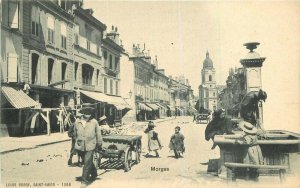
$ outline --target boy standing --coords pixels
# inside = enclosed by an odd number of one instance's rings
[[[176,127],[175,128],[175,134],[172,135],[170,141],[169,148],[174,151],[175,157],[177,160],[180,156],[181,158],[184,151],[185,152],[184,142],[184,138],[183,134],[180,133],[180,127],[178,126]]]

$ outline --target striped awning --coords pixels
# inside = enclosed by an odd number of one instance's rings
[[[152,111],[152,109],[147,106],[146,105],[142,103],[138,103],[138,109],[148,111]]]
[[[40,105],[39,103],[35,101],[26,94],[21,90],[18,90],[8,86],[2,86],[1,88],[1,92],[12,106],[18,109],[36,107],[40,107]]]
[[[109,104],[113,105],[118,109],[116,110],[121,110],[126,108],[129,109],[133,109],[130,106],[123,98],[115,96],[110,96],[103,93],[95,92],[80,90],[80,92],[88,97],[100,102],[105,102]]]
[[[163,109],[167,110],[167,108],[163,105],[159,103],[155,103],[156,105]]]
[[[158,105],[150,103],[144,103],[152,109],[155,110],[159,110],[160,107]]]

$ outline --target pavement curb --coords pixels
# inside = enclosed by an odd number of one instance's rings
[[[49,145],[63,142],[69,141],[72,139],[70,138],[67,139],[56,141],[49,142],[35,145],[35,146],[23,148],[18,148],[4,151],[0,152],[0,156],[1,155],[14,152],[18,151],[22,151],[26,150],[33,149],[40,147]],[[172,118],[168,119],[163,119],[155,122],[158,123],[164,122],[166,121],[170,121],[175,119],[177,118]]]
[[[49,142],[41,144],[38,144],[34,146],[30,147],[22,148],[18,148],[10,150],[8,150],[0,152],[0,155],[10,153],[17,151],[21,151],[33,149],[43,146],[45,146],[58,143],[69,141],[72,139],[70,138],[66,139],[57,141]]]

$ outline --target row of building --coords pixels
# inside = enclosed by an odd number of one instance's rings
[[[69,111],[87,103],[92,105],[97,109],[96,118],[106,115],[110,124],[122,123],[126,121],[142,120],[142,121],[174,115],[185,115],[193,111],[193,90],[184,76],[173,78],[165,75],[165,71],[158,68],[158,62],[157,57],[153,58],[146,51],[145,46],[133,45],[132,53],[125,50],[119,37],[118,28],[114,26],[110,29],[93,15],[93,9],[84,9],[82,0],[67,1],[63,0],[33,0],[29,1],[15,0],[1,0],[1,28],[0,32],[1,42],[0,54],[1,68],[1,123],[2,134],[7,131],[9,135],[26,135],[32,133],[38,133],[58,131],[69,122]]]

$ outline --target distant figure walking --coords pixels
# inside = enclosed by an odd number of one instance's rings
[[[184,135],[180,133],[180,127],[178,126],[176,127],[175,128],[175,132],[171,137],[169,145],[170,150],[173,150],[175,155],[175,158],[178,159],[180,157],[182,157],[182,155],[185,151],[184,140]]]
[[[160,141],[158,137],[158,133],[154,131],[155,124],[151,121],[149,121],[147,129],[144,131],[148,136],[148,147],[149,153],[146,154],[146,157],[149,157],[152,150],[153,151],[155,152],[155,157],[159,157],[159,155],[158,150],[162,149],[162,146]]]
[[[71,115],[72,118],[70,118],[72,123],[71,124],[68,130],[68,135],[71,139],[72,137],[72,142],[71,146],[70,155],[68,162],[69,167],[70,166],[73,166],[72,160],[73,156],[77,154],[78,158],[77,166],[81,167],[83,163],[83,158],[80,154],[80,152],[77,152],[75,148],[76,138],[76,128],[75,126],[76,122],[80,120],[80,114],[77,114],[77,117],[74,117],[74,115]]]

